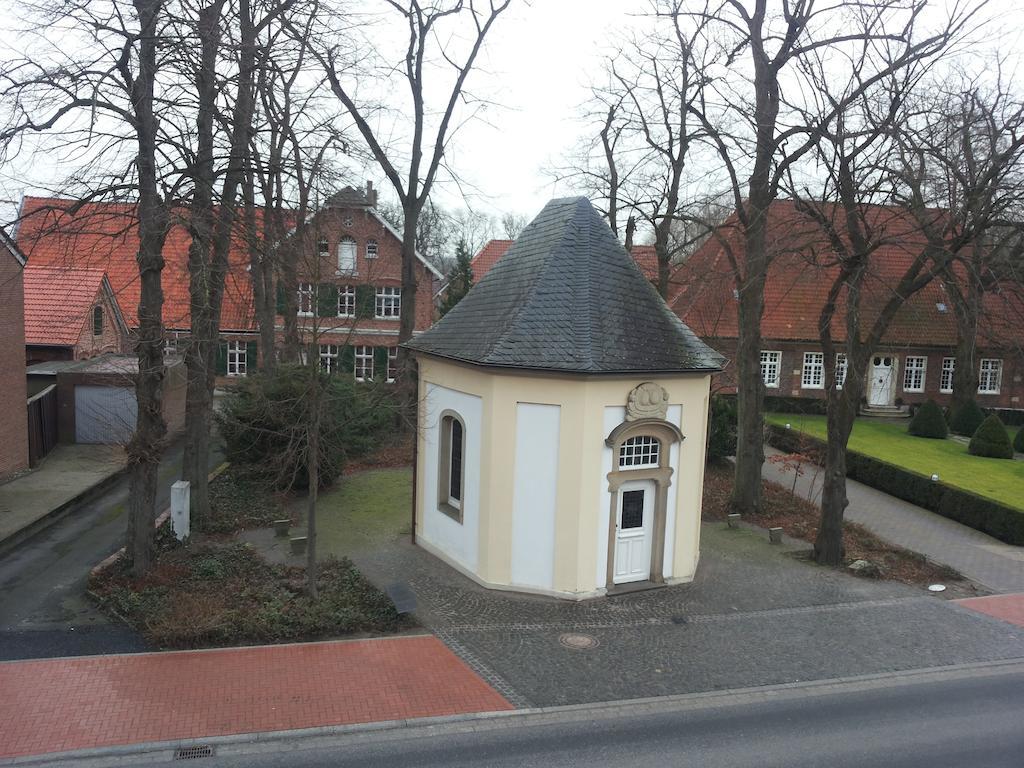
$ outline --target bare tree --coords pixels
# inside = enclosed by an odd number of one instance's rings
[[[502,215],[501,222],[502,232],[506,239],[514,240],[518,238],[522,231],[530,221],[525,215],[508,212]]]

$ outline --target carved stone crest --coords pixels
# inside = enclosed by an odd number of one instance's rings
[[[629,394],[627,400],[625,422],[631,422],[643,419],[665,419],[667,412],[669,396],[664,388],[653,382],[644,382],[635,387]]]

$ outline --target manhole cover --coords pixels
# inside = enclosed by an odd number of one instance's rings
[[[589,650],[599,646],[599,641],[595,637],[582,633],[562,633],[558,639],[560,644],[564,647],[574,650]]]

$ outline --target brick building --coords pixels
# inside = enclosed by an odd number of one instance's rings
[[[818,338],[818,318],[837,270],[826,237],[787,201],[778,201],[769,212],[768,242],[775,251],[766,282],[762,334],[761,367],[768,397],[824,399],[824,360]],[[867,368],[866,405],[882,412],[929,399],[947,405],[950,399],[957,333],[951,300],[938,277],[902,305]],[[673,274],[670,306],[690,328],[729,359],[735,355],[738,332],[738,292],[729,255],[743,263],[742,238],[732,218]],[[1022,409],[1024,383],[1024,293],[1019,285],[1006,285],[986,296],[980,318],[976,356],[981,383],[975,399],[985,408]],[[924,243],[913,222],[898,209],[877,206],[868,212],[880,246],[874,251],[862,301],[862,327],[868,328],[891,290]],[[837,342],[845,341],[845,308],[841,299],[831,333]],[[716,384],[727,392],[735,386],[729,366]],[[837,358],[838,379],[845,375],[845,355]]]
[[[0,330],[0,390],[3,394],[3,406],[0,410],[0,480],[28,467],[27,387],[24,360],[25,353],[23,272],[26,261],[15,244],[4,231],[0,229]]]
[[[307,222],[307,242],[299,247],[298,311],[301,340],[306,344],[318,336],[317,351],[325,365],[339,365],[363,378],[386,378],[398,341],[401,272],[400,235],[375,211],[376,196],[369,184],[366,191],[344,188]],[[58,270],[96,270],[106,274],[114,302],[120,307],[129,333],[136,327],[139,289],[136,261],[138,238],[131,205],[90,203],[71,208],[77,201],[55,198],[25,197],[16,239],[32,266]],[[221,317],[218,375],[229,377],[244,376],[258,364],[259,351],[247,246],[239,237],[230,248]],[[165,266],[162,274],[166,351],[170,357],[182,352],[190,333],[188,251],[191,238],[182,222],[187,210],[175,211],[163,251]],[[416,332],[430,327],[434,314],[433,294],[442,275],[420,257]],[[283,332],[283,318],[278,316],[276,326],[279,341]]]
[[[28,264],[24,271],[25,357],[27,365],[58,360],[86,360],[102,354],[124,352],[128,339],[128,328],[110,283],[103,271],[96,269],[61,268]]]

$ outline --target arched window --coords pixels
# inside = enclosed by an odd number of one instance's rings
[[[452,412],[448,412],[441,418],[441,425],[439,465],[439,510],[461,522],[464,508],[465,476],[464,452],[465,446],[465,429],[462,420]]]
[[[329,253],[329,245],[327,237],[320,237],[317,242],[317,249],[319,257],[326,257]]]
[[[350,237],[345,237],[339,242],[338,249],[338,272],[345,274],[350,274],[356,272],[356,260],[357,250],[356,241]]]
[[[377,258],[378,254],[378,242],[374,239],[368,239],[366,242],[365,251],[365,255],[367,259]]]
[[[101,306],[96,306],[93,310],[93,315],[92,319],[93,323],[93,336],[101,336],[103,333],[103,310]]]
[[[629,438],[622,443],[619,452],[619,469],[631,469],[657,467],[660,463],[661,442],[656,438],[645,434]]]

